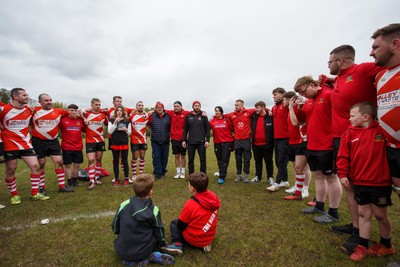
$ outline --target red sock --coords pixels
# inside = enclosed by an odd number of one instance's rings
[[[36,195],[39,191],[39,186],[40,176],[40,172],[39,174],[35,174],[31,173],[30,175],[31,187],[31,194],[32,196]]]
[[[60,188],[64,188],[65,186],[65,181],[64,177],[65,177],[64,169],[62,168],[58,168],[54,170],[56,171],[55,172],[57,176],[59,187]]]
[[[19,195],[17,188],[16,182],[16,178],[14,177],[10,180],[5,180],[7,187],[12,196]]]
[[[95,176],[95,166],[92,166],[88,168],[89,172],[89,180],[92,182],[94,182]]]

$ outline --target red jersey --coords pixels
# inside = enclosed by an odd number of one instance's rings
[[[64,116],[68,116],[68,111],[62,109],[54,108],[46,110],[41,107],[34,107],[34,110],[32,120],[32,136],[38,138],[42,140],[52,140],[58,137],[60,118]]]
[[[308,99],[304,105],[302,110],[295,109],[296,116],[300,123],[306,121],[307,129],[307,138],[308,142],[307,145],[307,149],[312,150],[322,151],[327,150],[332,150],[333,148],[332,121],[332,117],[331,113],[332,109],[331,104],[331,96],[332,90],[324,86],[321,90],[317,91],[317,93],[314,99]]]
[[[375,77],[378,72],[382,70],[382,67],[378,67],[374,63],[370,62],[369,63],[355,64],[348,68],[341,71],[336,80],[332,94],[332,131],[334,137],[340,137],[343,133],[350,125],[349,119],[350,109],[355,104],[366,101],[376,103],[376,90],[374,86]]]
[[[0,108],[0,123],[5,127],[2,131],[2,137],[4,145],[4,151],[10,151],[32,149],[31,140],[29,133],[29,126],[32,115],[32,112],[29,107],[16,108],[10,104],[6,104]]]
[[[243,140],[251,138],[251,116],[255,111],[254,107],[253,109],[246,109],[244,106],[240,112],[235,111],[230,113],[226,116],[230,119],[234,128],[234,139],[237,140]]]
[[[342,135],[340,146],[337,159],[338,175],[340,178],[347,177],[352,181],[354,185],[371,186],[390,186],[392,183],[386,153],[386,146],[383,132],[377,121],[375,122],[367,128],[349,127],[347,131]]]
[[[274,134],[274,138],[289,138],[289,125],[287,119],[289,113],[289,109],[283,105],[283,101],[281,103],[272,107],[272,111],[274,119],[273,118]]]
[[[104,124],[105,125],[107,125],[107,120],[106,115],[102,113],[98,113],[96,114],[91,112],[87,112],[84,116],[88,121],[88,123],[86,126],[86,143],[93,143],[104,142],[103,131]]]
[[[378,74],[376,82],[377,93],[378,107],[378,118],[381,125],[387,141],[388,146],[396,148],[400,148],[400,65],[388,70],[385,70]]]
[[[307,141],[307,133],[306,135],[307,128],[305,123],[302,124],[298,126],[294,126],[291,121],[290,118],[290,116],[288,116],[289,136],[289,144],[292,145],[297,145]]]
[[[186,118],[189,114],[191,112],[182,109],[180,113],[176,113],[172,110],[165,110],[165,111],[169,116],[171,118],[170,137],[173,140],[179,141],[183,140],[184,126]]]
[[[215,237],[218,218],[218,210],[220,206],[220,201],[216,195],[216,194],[209,190],[194,195],[195,201],[193,198],[187,201],[184,206],[178,219],[187,224],[186,229],[182,233],[185,240],[192,245],[198,247],[203,247],[211,243]]]
[[[223,118],[212,117],[210,121],[210,127],[213,132],[213,142],[217,144],[220,143],[231,142],[235,141],[232,135],[233,127],[230,120],[225,116],[221,117]]]
[[[143,114],[134,114],[129,118],[131,125],[131,143],[134,144],[145,144],[147,143],[146,132],[146,127],[148,122],[148,118],[147,115]]]
[[[61,149],[63,150],[76,151],[80,151],[83,149],[82,134],[84,127],[84,123],[82,119],[80,118],[71,118],[67,116],[60,119],[60,127],[62,138],[61,145]]]

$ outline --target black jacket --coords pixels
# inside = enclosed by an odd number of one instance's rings
[[[210,138],[210,127],[209,122],[207,117],[202,115],[202,111],[196,114],[193,110],[187,117],[185,121],[184,130],[183,141],[187,142],[187,144],[200,144],[205,142],[209,142]]]
[[[269,147],[269,148],[274,146],[274,142],[273,123],[273,117],[268,114],[268,111],[266,115],[264,118],[264,128],[265,130],[267,147]],[[251,122],[252,138],[254,144],[254,137],[256,129],[257,122],[259,115],[258,115],[255,113],[253,113]]]
[[[112,229],[114,233],[118,235],[114,242],[114,246],[117,253],[121,260],[137,262],[147,259],[154,250],[157,245],[161,247],[166,245],[165,231],[164,226],[161,220],[161,214],[158,209],[158,207],[154,205],[151,198],[138,198],[134,196],[122,203],[119,207],[112,223]]]

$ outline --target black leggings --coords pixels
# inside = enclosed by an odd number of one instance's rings
[[[119,159],[121,154],[122,163],[123,163],[124,178],[127,178],[129,174],[129,168],[127,158],[128,160],[128,154],[129,150],[127,149],[125,150],[112,150],[113,158],[113,168],[115,179],[119,179]]]

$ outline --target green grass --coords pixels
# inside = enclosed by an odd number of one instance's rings
[[[217,167],[212,147],[207,150],[208,173],[210,178],[210,189],[218,194],[221,201],[217,235],[211,253],[207,254],[198,249],[186,248],[183,257],[176,257],[176,266],[357,266],[338,247],[348,237],[333,234],[327,225],[318,225],[312,221],[312,216],[303,214],[299,211],[306,206],[306,201],[289,202],[282,200],[285,195],[284,189],[273,193],[266,193],[267,181],[256,184],[234,183],[235,169],[234,154],[232,154],[227,181],[223,186],[217,184],[217,178],[212,176]],[[14,207],[9,204],[9,193],[3,181],[0,185],[0,203],[8,206],[0,212],[0,266],[122,266],[113,248],[114,235],[111,230],[113,215],[120,203],[131,196],[133,192],[131,188],[114,188],[110,182],[113,176],[103,178],[104,184],[91,191],[86,190],[87,182],[73,193],[58,193],[56,179],[51,161],[47,161],[47,187],[50,200],[42,202],[33,202],[29,200],[30,186],[28,179],[29,173],[23,162],[19,162],[17,176],[17,184],[23,203]],[[183,179],[172,179],[175,173],[174,158],[170,154],[167,177],[155,182],[153,200],[161,211],[169,241],[169,222],[178,216],[183,204],[191,196]],[[399,234],[399,199],[392,194],[394,206],[388,209],[393,225],[393,240],[396,245]],[[368,258],[361,264],[365,266],[386,266],[388,262],[398,261],[400,257],[396,255],[391,257]],[[350,222],[344,197],[340,207],[341,222],[336,224],[341,224]],[[104,155],[103,166],[112,173],[111,154],[108,150]],[[145,171],[151,173],[152,167],[150,145],[147,153]],[[379,240],[376,221],[374,220],[371,239]],[[51,219],[49,225],[41,225],[40,221],[45,218]],[[312,196],[314,192],[314,180],[309,188]],[[254,177],[254,161],[252,160],[251,176]],[[4,164],[0,164],[0,173],[4,174]],[[293,184],[293,176],[291,170],[289,181]]]

